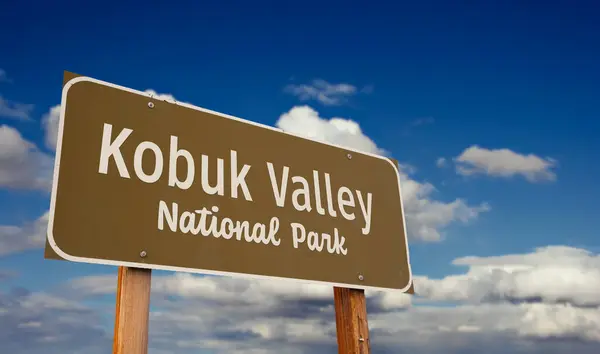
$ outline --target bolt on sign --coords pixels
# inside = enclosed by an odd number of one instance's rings
[[[304,138],[267,126],[182,103],[162,100],[149,94],[94,79],[65,72],[48,230],[46,257],[78,262],[223,275],[242,275],[319,282],[341,287],[410,290],[411,274],[397,165],[387,158]]]

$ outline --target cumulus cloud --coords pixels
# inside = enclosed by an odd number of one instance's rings
[[[358,93],[359,91],[357,87],[346,83],[332,84],[324,80],[316,79],[311,84],[291,85],[293,84],[287,85],[284,89],[285,92],[298,97],[302,101],[315,100],[324,105],[339,105],[345,103],[349,97]],[[373,90],[372,86],[368,86],[359,92],[365,93],[369,93]]]
[[[176,352],[185,352],[189,350],[211,349],[226,353],[234,352],[247,353],[257,352],[274,353],[281,349],[281,345],[285,343],[286,352],[295,353],[309,352],[313,347],[322,352],[335,346],[335,327],[333,307],[333,290],[331,286],[285,281],[277,281],[227,277],[202,276],[181,273],[153,276],[152,287],[152,305],[157,310],[151,313],[151,331],[155,349],[174,347]],[[96,296],[114,294],[116,281],[115,274],[84,277],[71,280],[64,289],[69,295]],[[411,305],[409,294],[372,291],[367,293],[368,304],[373,313],[405,308]]]
[[[165,275],[153,276],[152,287],[152,294],[159,296],[177,296],[182,298],[208,302],[214,304],[222,304],[242,306],[251,306],[256,309],[276,308],[285,307],[285,303],[307,301],[314,304],[322,304],[329,305],[333,298],[333,291],[331,286],[318,284],[281,280],[277,281],[234,277],[208,276],[201,276],[184,273],[177,273],[172,275]],[[89,296],[112,294],[115,290],[116,274],[81,277],[74,279],[67,284],[69,292]],[[366,295],[371,304],[378,310],[385,310],[405,308],[411,305],[410,295],[391,291],[367,291]]]
[[[375,154],[385,155],[385,151],[377,146],[374,141],[365,135],[357,122],[347,119],[335,117],[330,119],[320,117],[317,111],[308,106],[295,106],[287,112],[281,115],[277,121],[276,126],[285,131],[323,142],[327,142]]]
[[[78,303],[44,293],[34,293],[22,288],[17,288],[7,292],[0,291],[0,352],[15,354],[38,353],[56,354],[63,353],[86,354],[105,353],[109,351],[111,346],[111,334],[101,327],[102,319],[98,313]]]
[[[578,338],[596,342],[600,342],[600,309],[596,308],[592,309],[588,309],[576,308],[568,304],[560,306],[550,306],[543,304],[533,304],[527,306],[517,330],[520,335],[527,336],[533,336],[543,338]]]
[[[61,109],[61,104],[51,107],[47,113],[43,115],[42,120],[42,126],[45,132],[45,143],[48,148],[52,150],[56,149],[59,122]]]
[[[478,205],[469,205],[464,199],[456,199],[449,202],[445,202],[432,199],[432,195],[436,190],[434,186],[429,183],[418,182],[409,176],[414,170],[404,164],[401,168],[401,187],[409,235],[412,239],[424,241],[439,241],[443,238],[442,229],[455,221],[466,223],[477,218],[481,213],[490,210],[490,206],[485,203]],[[320,117],[317,111],[308,106],[297,106],[280,116],[275,125],[285,131],[315,140],[327,142],[375,154],[386,155],[386,151],[380,147],[362,131],[358,123],[348,119],[340,118],[334,118],[328,119]]]
[[[450,307],[419,306],[393,311],[377,312],[369,307],[369,320],[372,351],[379,353],[480,353],[484,347],[487,353],[560,354],[571,351],[586,354],[596,353],[599,343],[597,335],[599,314],[597,309],[574,308],[566,305],[532,304],[485,304]],[[171,353],[182,354],[203,352],[222,353],[330,353],[336,351],[335,319],[331,301],[300,299],[288,302],[285,307],[257,307],[239,303],[224,301],[218,304],[203,301],[196,297],[182,297],[174,295],[153,294],[150,317],[149,354]],[[0,293],[0,352],[22,354],[35,352],[54,353],[104,353],[110,351],[110,343],[113,309],[106,309],[104,313],[64,297],[16,289],[9,293]],[[269,304],[278,304],[268,296],[263,301]]]
[[[53,166],[53,158],[39,150],[36,145],[29,141],[25,140],[19,132],[15,129],[6,125],[0,126],[0,187],[5,187],[17,189],[31,189],[49,191],[51,186],[51,178]]]
[[[47,212],[34,221],[20,226],[8,225],[0,225],[0,257],[24,251],[43,247],[45,243],[46,232],[48,220],[48,214]]]
[[[564,318],[551,318],[549,323],[545,313],[562,312],[565,318],[581,316],[593,322],[599,318],[597,310],[581,310],[560,306],[527,304],[518,306],[504,305],[462,306],[451,308],[429,307],[416,307],[401,311],[371,314],[369,320],[372,352],[381,353],[480,353],[483,347],[488,352],[502,354],[509,352],[530,353],[563,353],[569,350],[591,354],[597,352],[598,344],[593,328],[583,322],[563,322]],[[279,353],[285,348],[285,353],[335,353],[335,320],[331,310],[300,317],[273,316],[265,317],[255,314],[247,317],[243,308],[235,312],[226,311],[222,316],[216,313],[223,308],[211,308],[195,306],[187,302],[151,314],[152,337],[162,345],[155,342],[155,347],[172,348],[173,352],[187,353],[189,349],[199,350],[208,349],[220,353]],[[546,339],[556,339],[552,342],[545,342]],[[218,320],[212,318],[216,315]]]
[[[437,167],[441,168],[446,166],[447,164],[447,160],[443,157],[441,157],[437,159],[436,162],[435,161]]]
[[[600,307],[600,255],[581,249],[563,246],[549,246],[536,249],[533,253],[507,255],[492,257],[464,257],[453,260],[454,265],[468,267],[466,273],[446,277],[442,279],[430,279],[422,276],[415,280],[417,293],[427,298],[440,301],[461,301],[483,303],[508,302],[525,303],[537,303],[541,302],[553,304],[565,303],[580,307]]]
[[[396,353],[401,350],[429,353],[481,353],[483,347],[486,353],[563,353],[575,350],[586,353],[593,353],[600,345],[597,335],[600,313],[598,309],[584,309],[574,308],[567,305],[533,304],[512,305],[508,304],[485,304],[483,305],[461,305],[454,307],[436,307],[430,306],[414,307],[407,311],[397,313],[391,312],[379,315],[370,320],[370,328],[372,341],[387,348],[381,352]],[[559,314],[556,318],[547,314]],[[588,325],[596,322],[596,327]]]
[[[598,256],[584,250],[560,246],[548,246],[530,253],[489,257],[464,257],[456,259],[452,264],[472,267],[459,281],[452,275],[438,281],[416,276],[417,302],[412,303],[409,295],[393,292],[366,292],[372,348],[374,352],[389,353],[409,352],[422,353],[479,353],[483,347],[491,353],[562,353],[572,349],[582,353],[595,353],[600,343],[600,308],[596,304],[598,291],[591,287],[585,288],[584,283],[599,283],[596,278],[571,280],[570,297],[556,296],[557,278],[569,282],[574,272],[568,268],[576,268],[585,275],[598,269]],[[152,285],[151,346],[156,352],[189,353],[203,349],[221,353],[279,353],[284,347],[286,353],[320,353],[335,352],[335,321],[332,289],[328,286],[276,281],[166,273],[154,276]],[[510,282],[512,290],[495,292],[509,295],[502,301],[496,296],[486,297],[478,288],[495,284],[494,269],[513,273],[534,268],[543,268],[553,263],[555,276],[548,284],[532,292],[530,283],[543,280],[543,276],[537,275],[521,281]],[[67,292],[88,295],[114,294],[116,279],[113,274],[75,279],[66,285]],[[450,300],[457,302],[454,306],[438,306],[433,303]],[[531,303],[532,294],[538,300]],[[547,293],[534,293],[540,289]],[[482,267],[477,273],[474,267]]]
[[[557,160],[550,158],[544,158],[531,154],[526,155],[520,154],[508,149],[487,149],[474,145],[464,150],[459,156],[454,159],[457,173],[464,175],[486,174],[490,176],[507,178],[520,175],[530,182],[549,181],[554,181],[557,177],[553,170],[557,165]]]
[[[432,184],[419,182],[410,178],[407,174],[401,172],[401,181],[402,193],[409,236],[414,239],[429,242],[439,241],[443,239],[443,228],[454,222],[458,222],[467,223],[479,217],[481,213],[489,211],[492,208],[486,203],[482,203],[478,205],[470,205],[463,199],[456,199],[450,202],[445,202],[432,199],[432,195],[436,189]]]
[[[25,104],[8,100],[0,96],[0,117],[2,117],[26,121],[32,119],[30,117],[34,107],[34,105],[30,104]]]
[[[600,281],[598,274],[600,256],[581,249],[559,246],[548,246],[527,254],[486,257],[464,257],[456,259],[453,264],[472,267],[461,281],[457,282],[455,276],[449,276],[433,284],[424,277],[417,277],[415,281],[418,294],[425,301],[457,301],[458,305],[453,307],[438,307],[423,303],[417,306],[411,305],[410,296],[392,291],[367,293],[371,330],[382,344],[387,343],[397,348],[410,341],[424,353],[430,342],[444,345],[439,339],[452,335],[470,340],[465,346],[473,345],[473,333],[499,341],[506,336],[514,341],[558,338],[597,342],[600,346],[600,308],[598,296]],[[312,327],[313,332],[330,334],[309,344],[324,346],[335,343],[331,288],[326,286],[227,278],[174,275],[160,279],[156,289],[157,294],[178,296],[192,306],[172,303],[172,311],[181,311],[181,315],[194,316],[188,309],[203,307],[197,318],[205,321],[207,302],[217,307],[216,312],[225,307],[230,313],[227,318],[235,313],[249,321],[247,328],[239,324],[245,321],[232,321],[238,330],[251,331],[264,340],[277,338],[273,333],[280,333],[280,339],[301,336],[291,329],[282,334],[282,317],[292,320],[296,327]],[[501,270],[522,278],[515,281],[504,282],[494,274],[494,270]],[[261,330],[253,330],[252,324],[261,324]],[[553,272],[545,271],[550,266]],[[579,273],[581,277],[572,277]]]

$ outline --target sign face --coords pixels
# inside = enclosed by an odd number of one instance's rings
[[[325,283],[341,287],[409,290],[412,283],[397,165],[389,159],[307,139],[266,126],[185,104],[160,100],[148,94],[86,77],[74,77],[64,84],[48,230],[48,244],[58,257],[70,261],[224,275],[241,274],[260,277],[282,278]]]

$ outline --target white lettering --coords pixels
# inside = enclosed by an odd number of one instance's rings
[[[325,210],[322,206],[321,196],[320,191],[319,172],[315,170],[313,170],[313,176],[314,188],[316,207],[317,212],[321,215],[325,215]]]
[[[334,228],[334,243],[333,250],[334,248],[336,254],[339,254],[346,255],[348,251],[346,250],[348,249],[344,248],[345,238],[344,236],[340,236],[337,228]]]
[[[182,233],[186,233],[191,232],[193,234],[197,234],[197,232],[195,233],[195,214],[188,211],[185,211],[181,216],[179,224],[179,227]]]
[[[119,174],[123,178],[130,178],[130,176],[121,153],[120,148],[121,146],[133,131],[133,130],[126,128],[122,129],[122,130],[112,143],[110,142],[112,134],[112,124],[104,124],[100,157],[99,168],[98,173],[107,174],[108,168],[108,159],[112,156],[116,164]]]
[[[209,182],[209,163],[207,155],[201,155],[201,184],[203,189],[206,194],[213,195],[217,194],[223,197],[224,193],[224,160],[220,158],[217,158],[217,181],[215,186],[211,186]]]
[[[146,183],[154,183],[159,180],[162,174],[163,168],[163,158],[162,153],[159,147],[154,143],[148,141],[144,141],[138,145],[135,151],[134,156],[134,169],[136,174],[140,180]],[[144,172],[142,164],[143,159],[143,155],[146,150],[150,150],[154,153],[155,157],[155,164],[154,171],[149,175]]]
[[[310,192],[308,182],[306,179],[300,176],[295,176],[291,178],[293,183],[298,183],[302,184],[302,188],[297,188],[292,194],[292,203],[295,209],[299,211],[306,211],[310,212],[312,209],[310,203]],[[303,196],[304,203],[302,205],[298,200],[299,196]]]
[[[293,233],[293,247],[297,249],[300,243],[303,243],[306,239],[306,234],[305,229],[303,225],[299,223],[293,223],[289,224],[291,225]],[[297,233],[300,232],[300,235]]]
[[[325,173],[325,185],[327,201],[327,208],[330,216],[335,217],[337,217],[337,213],[333,207],[333,202],[331,185],[330,176],[328,173]]]
[[[308,234],[308,239],[307,244],[308,242],[308,248],[312,251],[314,251],[321,252],[323,248],[323,244],[319,239],[319,234],[311,230]]]
[[[222,219],[221,224],[221,236],[225,239],[231,239],[233,235],[234,227],[233,221],[229,218],[228,219],[227,217]]]
[[[164,221],[165,215],[167,218],[167,222],[172,232],[175,232],[177,228],[177,224],[178,204],[176,203],[172,203],[172,208],[173,212],[168,214],[169,210],[165,202],[161,200],[159,203],[158,220],[158,229],[162,231],[164,228]]]
[[[193,183],[194,179],[195,171],[195,165],[194,160],[190,152],[184,149],[178,149],[178,137],[174,136],[171,136],[170,141],[169,168],[169,174],[168,185],[172,187],[177,186],[178,188],[186,190],[190,188]],[[181,181],[178,179],[177,172],[177,162],[179,157],[183,157],[187,163],[187,172],[185,180]]]
[[[220,230],[217,228],[218,224],[218,220],[215,214],[218,213],[219,209],[216,205],[211,208],[212,214],[211,221],[209,227],[206,234],[214,236],[216,238],[220,238],[221,234]]]
[[[269,222],[268,230],[266,224],[260,223],[255,223],[251,229],[249,221],[234,221],[226,217],[220,220],[216,214],[219,212],[218,206],[212,206],[210,211],[205,207],[193,211],[185,211],[179,215],[178,212],[178,203],[172,202],[170,211],[165,201],[159,201],[158,224],[158,229],[163,231],[165,218],[169,226],[171,232],[180,232],[184,234],[190,233],[194,235],[200,234],[206,237],[211,236],[217,238],[222,238],[228,240],[234,238],[239,241],[243,240],[247,242],[268,245],[279,246],[281,242],[277,235],[281,223],[277,217],[272,217]],[[207,226],[207,217],[210,217],[210,222]]]
[[[237,157],[237,153],[235,150],[231,150],[230,155],[231,177],[231,198],[238,198],[238,188],[241,186],[244,197],[247,201],[252,201],[251,195],[245,179],[251,167],[250,165],[244,164],[240,172],[238,174]]]
[[[279,229],[279,219],[275,217],[272,217],[269,224],[269,233],[267,239],[263,241],[263,243],[268,244],[269,242],[278,247],[281,241],[281,240],[276,238],[276,235]]]
[[[285,166],[283,168],[283,173],[281,181],[281,187],[278,187],[275,173],[273,168],[273,164],[271,162],[267,162],[267,165],[271,184],[277,207],[284,207],[285,203],[285,199],[287,187],[289,170],[289,167]]]
[[[355,203],[353,195],[350,189],[344,186],[341,186],[338,191],[338,203],[340,212],[345,219],[350,220],[355,220],[355,213],[348,213],[345,208],[348,206],[353,208],[355,207]],[[347,199],[343,197],[347,195]]]
[[[335,227],[333,235],[326,233],[319,233],[315,231],[309,231],[307,240],[307,234],[304,226],[299,223],[291,223],[293,244],[294,248],[298,249],[300,244],[307,242],[308,249],[312,251],[321,252],[325,247],[326,243],[327,245],[326,249],[329,254],[337,254],[346,255],[348,251],[344,246],[345,242],[345,237],[339,235],[339,230]],[[333,238],[333,244],[332,241],[332,236]]]
[[[362,213],[364,217],[365,222],[365,226],[362,229],[362,231],[363,235],[367,235],[370,231],[371,223],[371,215],[372,199],[372,195],[371,193],[367,193],[367,205],[365,209],[365,204],[362,196],[361,191],[357,190],[357,194]]]

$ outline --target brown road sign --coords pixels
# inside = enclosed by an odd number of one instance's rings
[[[148,94],[86,77],[74,77],[64,84],[48,230],[48,244],[59,258],[79,262],[226,275],[237,274],[318,282],[342,287],[411,290],[411,273],[397,166],[387,158],[307,139],[266,126],[186,104],[161,100]],[[56,258],[47,249],[46,258]]]

